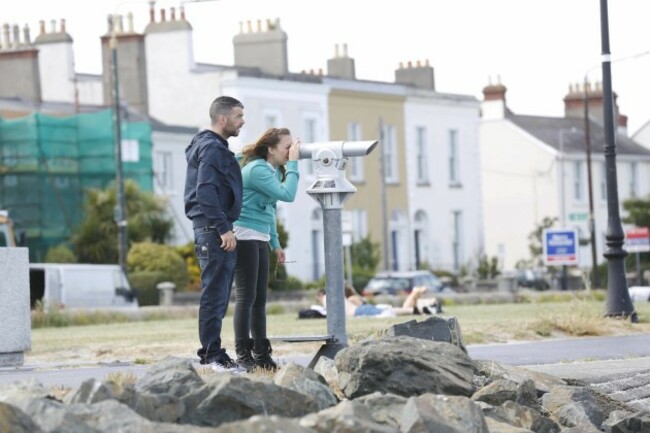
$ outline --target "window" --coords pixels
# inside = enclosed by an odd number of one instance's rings
[[[349,157],[349,168],[350,180],[354,182],[364,182],[364,157]],[[355,122],[348,123],[347,133],[347,137],[348,141],[358,141],[362,140],[361,125]]]
[[[584,193],[583,170],[583,163],[580,161],[575,161],[573,164],[574,180],[573,184],[574,196],[574,201],[584,201]]]
[[[604,162],[600,164],[600,190],[601,200],[606,201],[607,199],[607,187],[606,182],[607,184],[606,173],[606,165]]]
[[[416,163],[417,171],[416,175],[418,184],[429,184],[428,171],[427,151],[426,132],[427,132],[425,127],[416,127]]]
[[[389,183],[398,183],[398,179],[397,160],[398,162],[396,139],[396,135],[395,126],[387,124],[383,126],[382,135],[384,179]]]
[[[367,209],[354,209],[350,210],[352,230],[352,242],[358,242],[368,236],[367,215]]]
[[[452,244],[453,262],[454,270],[457,271],[459,270],[463,261],[462,246],[462,211],[452,211]]]
[[[272,109],[265,109],[263,113],[263,124],[265,129],[277,127],[282,124],[281,114],[278,110]]]
[[[157,152],[156,157],[154,171],[156,186],[163,192],[173,190],[172,156],[172,152]]]
[[[638,174],[637,167],[637,163],[635,162],[631,162],[630,165],[630,197],[636,197],[638,192],[637,189]]]
[[[314,117],[305,117],[303,120],[303,132],[301,140],[302,143],[312,143],[317,141],[316,135],[317,127],[317,119]],[[306,166],[306,171],[307,175],[314,175],[314,166],[312,161],[309,159],[304,161],[304,165]]]
[[[454,129],[450,129],[448,137],[449,141],[449,181],[451,185],[460,185],[461,181],[460,174],[459,147],[458,138],[458,131]]]

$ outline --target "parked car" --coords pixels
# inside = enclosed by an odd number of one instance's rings
[[[42,302],[44,307],[87,308],[126,308],[137,309],[139,304],[136,297],[119,265],[99,264],[69,264],[31,263],[30,268],[30,299],[31,307],[35,308],[37,300]]]
[[[365,296],[392,295],[410,293],[415,286],[427,286],[429,294],[449,293],[453,293],[453,290],[443,285],[439,278],[429,271],[383,271],[376,274],[368,283],[361,293]]]
[[[516,277],[517,285],[518,287],[531,288],[537,290],[546,290],[550,289],[550,284],[546,280],[543,275],[541,271],[534,270],[530,269],[522,269],[517,271]]]

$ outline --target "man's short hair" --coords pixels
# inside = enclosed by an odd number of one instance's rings
[[[224,115],[228,116],[235,107],[244,108],[243,104],[238,100],[234,98],[227,96],[220,96],[213,101],[210,107],[209,112],[210,117],[212,124],[216,123],[219,115]]]

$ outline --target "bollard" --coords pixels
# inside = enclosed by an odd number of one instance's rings
[[[0,248],[0,293],[0,367],[19,366],[24,363],[24,352],[30,350],[31,346],[30,286],[29,281],[29,267],[28,248]]]
[[[159,291],[159,305],[164,306],[169,306],[173,305],[173,296],[176,285],[172,282],[167,281],[163,282],[157,284],[156,287]]]

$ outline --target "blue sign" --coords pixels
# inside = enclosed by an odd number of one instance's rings
[[[577,231],[574,229],[558,228],[548,228],[543,231],[543,251],[545,264],[549,266],[560,265],[578,265],[578,255],[579,245]]]

